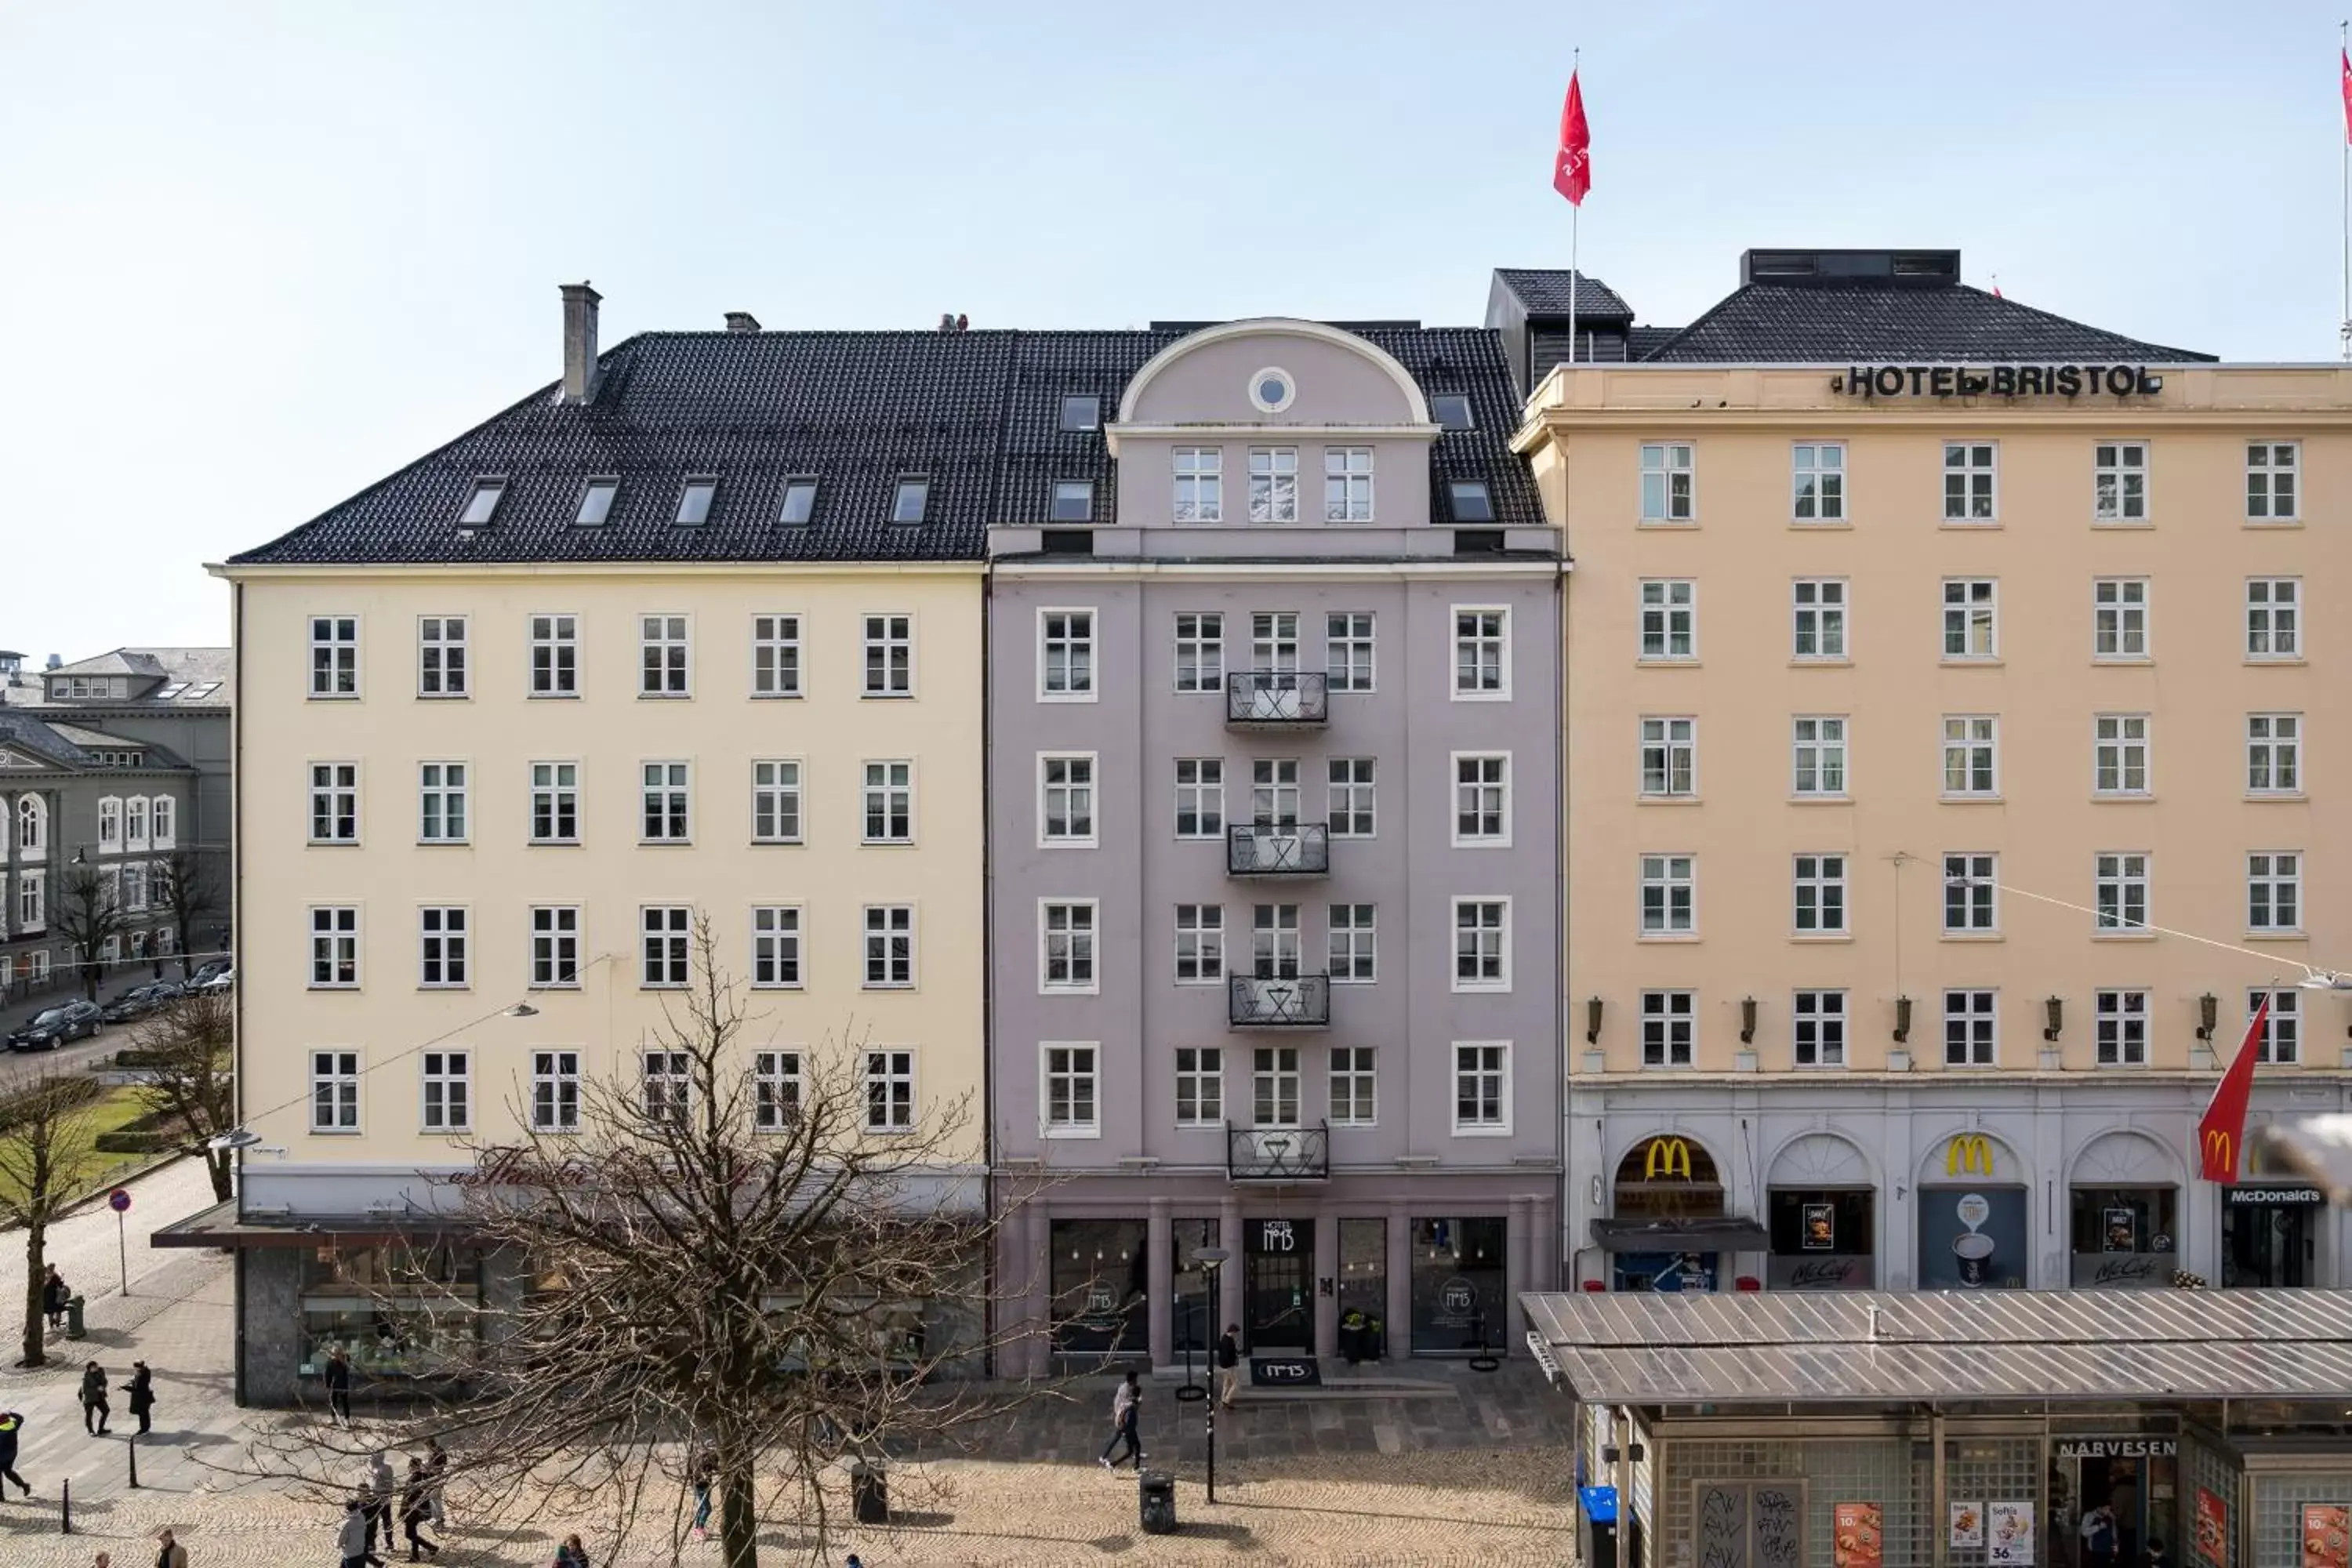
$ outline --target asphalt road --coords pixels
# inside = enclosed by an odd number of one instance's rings
[[[102,1058],[110,1060],[115,1051],[130,1047],[131,1025],[101,1026],[97,1035],[62,1046],[52,1051],[0,1052],[0,1096],[7,1093],[20,1083],[42,1072],[81,1073]],[[2,1036],[40,1009],[25,1010],[21,1018],[12,1016],[0,1030]],[[55,1005],[57,996],[44,999],[44,1005]]]

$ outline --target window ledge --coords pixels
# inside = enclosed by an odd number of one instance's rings
[[[2285,657],[2271,656],[2246,656],[2242,661],[2245,666],[2256,668],[2303,668],[2308,661],[2301,656]]]
[[[2286,519],[2243,519],[2242,525],[2246,529],[2261,531],[2280,531],[2299,530],[2305,525],[2301,518]]]
[[[1943,794],[1938,796],[1938,803],[1958,805],[1992,805],[2004,804],[2004,797],[1999,794]]]
[[[1640,668],[1703,668],[1703,661],[1696,657],[1684,658],[1666,656],[1641,656],[1636,658],[1636,667]]]
[[[1645,806],[1669,806],[1674,807],[1696,806],[1704,804],[1703,797],[1697,795],[1642,795],[1637,796],[1637,804]]]
[[[692,700],[692,693],[656,693],[639,692],[636,700],[646,701],[679,702]]]
[[[2298,929],[2291,931],[2249,931],[2244,934],[2243,940],[2249,942],[2267,942],[2287,943],[2305,942],[2309,941],[2308,932]]]
[[[2133,792],[2104,792],[2095,791],[2090,798],[2093,804],[2104,805],[2108,804],[2143,805],[2154,804],[2158,798],[2153,791]]]
[[[1788,797],[1788,804],[1800,806],[1852,806],[1854,803],[1851,794],[1827,794],[1818,793],[1809,794],[1792,793]]]
[[[442,693],[429,693],[420,692],[416,694],[416,700],[428,702],[464,701],[471,700],[471,692]]]
[[[1791,519],[1788,525],[1790,530],[1797,531],[1851,531],[1856,525],[1850,520],[1811,520]]]
[[[1040,1137],[1049,1140],[1099,1140],[1101,1134],[1099,1127],[1084,1128],[1051,1128],[1041,1130]]]
[[[2156,662],[2151,656],[2095,655],[2091,661],[2095,668],[2152,668]]]
[[[2249,803],[2307,803],[2308,797],[2305,792],[2259,792],[2248,791],[2242,798]]]
[[[805,840],[802,838],[756,838],[747,841],[751,847],[762,848],[769,847],[805,847]]]
[[[1790,668],[1851,668],[1854,661],[1850,657],[1804,656],[1792,656],[1788,662]]]
[[[527,693],[528,700],[577,700],[581,698],[578,692],[534,692]]]
[[[1997,931],[1945,931],[1939,933],[1939,940],[1948,942],[1970,943],[1996,943],[2004,940],[2003,933]]]
[[[2004,525],[1999,519],[1947,519],[1940,520],[1938,526],[1941,531],[1975,531],[2001,530]]]
[[[1957,656],[1944,656],[1939,660],[1939,667],[1948,668],[1998,668],[2005,667],[2005,660],[2000,657]]]
[[[1512,1130],[1507,1126],[1456,1126],[1453,1131],[1453,1136],[1459,1138],[1505,1138],[1510,1136]]]
[[[1701,940],[1700,933],[1694,932],[1637,932],[1636,942],[1646,944],[1694,944]]]
[[[1833,932],[1791,932],[1789,938],[1791,942],[1810,944],[1827,943],[1852,943],[1855,939],[1851,931]]]
[[[2152,519],[2104,519],[2094,517],[2090,525],[2096,531],[2144,531],[2155,529],[2156,524]]]
[[[638,847],[646,847],[684,848],[692,848],[693,841],[688,838],[674,838],[654,839],[640,838],[637,842]]]
[[[1643,530],[1661,531],[1697,531],[1700,522],[1695,518],[1684,519],[1642,519],[1637,521],[1637,528]]]
[[[2092,940],[2104,942],[2140,942],[2156,941],[2160,933],[2151,930],[2095,930],[2092,934]]]

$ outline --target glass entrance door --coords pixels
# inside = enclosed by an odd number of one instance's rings
[[[1310,1271],[1314,1253],[1313,1221],[1251,1219],[1244,1224],[1249,1243],[1245,1262],[1244,1324],[1247,1350],[1254,1355],[1270,1351],[1314,1354]]]

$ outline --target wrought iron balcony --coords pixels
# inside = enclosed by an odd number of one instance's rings
[[[1227,677],[1228,724],[1231,728],[1279,730],[1324,725],[1328,721],[1328,677],[1320,671],[1263,670],[1230,673]]]
[[[1330,983],[1327,973],[1307,973],[1283,977],[1265,978],[1244,974],[1229,974],[1229,1026],[1237,1029],[1306,1029],[1328,1027],[1330,1021]]]
[[[1227,829],[1228,875],[1234,877],[1318,877],[1329,874],[1328,829],[1325,824],[1230,824]]]
[[[1312,1127],[1263,1128],[1238,1128],[1227,1122],[1229,1182],[1323,1182],[1329,1176],[1328,1123],[1320,1121]]]

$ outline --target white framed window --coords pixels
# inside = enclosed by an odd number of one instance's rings
[[[2247,930],[2255,934],[2295,933],[2301,931],[2301,852],[2264,851],[2247,855]]]
[[[803,763],[795,759],[755,760],[751,764],[752,806],[752,839],[759,844],[797,844],[803,842]]]
[[[1091,701],[1096,700],[1096,613],[1091,609],[1041,608],[1037,613],[1039,646],[1039,701]]]
[[[468,959],[468,910],[463,906],[427,906],[419,909],[419,985],[423,988],[467,988],[470,984]]]
[[[1057,479],[1053,482],[1048,520],[1055,523],[1086,523],[1094,521],[1094,485],[1089,479]]]
[[[356,906],[312,906],[310,910],[310,989],[356,989],[360,984],[360,911]]]
[[[1511,840],[1510,752],[1458,752],[1454,754],[1454,804],[1453,843],[1455,847],[1508,847]]]
[[[1093,900],[1043,900],[1039,907],[1040,943],[1040,993],[1096,993],[1098,988],[1097,956],[1097,902]]]
[[[1641,1036],[1643,1067],[1686,1068],[1695,1064],[1695,993],[1687,990],[1644,990],[1641,994]]]
[[[1802,523],[1836,523],[1845,521],[1845,447],[1843,442],[1796,443],[1792,447],[1792,521]]]
[[[1259,1127],[1297,1127],[1301,1116],[1301,1079],[1299,1053],[1296,1047],[1256,1047],[1253,1052],[1253,1125]]]
[[[1096,805],[1096,753],[1041,753],[1038,758],[1039,787],[1039,845],[1045,847],[1093,847],[1097,845]]]
[[[1224,978],[1223,907],[1215,904],[1177,904],[1175,910],[1174,933],[1174,977],[1177,984],[1223,984]]]
[[[2099,989],[2095,991],[2095,1059],[2099,1066],[2144,1066],[2147,1064],[2148,1026],[2148,992],[2141,989]]]
[[[2109,523],[2138,523],[2148,518],[2148,447],[2145,441],[2122,440],[2095,442],[2095,521]]]
[[[361,1053],[346,1049],[315,1049],[310,1052],[310,1131],[315,1134],[357,1133],[361,1130],[360,1110]]]
[[[1179,758],[1174,761],[1175,783],[1175,835],[1180,838],[1218,838],[1223,836],[1223,775],[1222,758]]]
[[[866,1094],[866,1129],[872,1132],[907,1131],[915,1126],[916,1053],[911,1047],[867,1048],[863,1054],[862,1079]]]
[[[128,851],[144,851],[151,848],[148,824],[148,796],[129,796],[123,802],[123,847]]]
[[[1801,853],[1793,856],[1793,931],[1800,936],[1842,936],[1849,933],[1847,916],[1847,857],[1841,853]]]
[[[1652,662],[1694,661],[1698,658],[1696,630],[1696,583],[1688,579],[1650,579],[1640,582],[1640,659]]]
[[[1326,489],[1325,517],[1329,522],[1364,522],[1373,519],[1373,448],[1367,447],[1333,447],[1325,448]]]
[[[1999,795],[1999,721],[1996,715],[1945,715],[1942,720],[1943,795],[1946,798],[1991,798]]]
[[[1945,661],[1990,660],[1999,657],[1997,579],[1945,579],[1942,587],[1943,618],[1943,658]]]
[[[151,808],[151,827],[153,848],[159,851],[175,848],[176,826],[175,799],[169,795],[158,795],[152,798]],[[5,850],[6,838],[6,823],[0,818],[0,850]]]
[[[1454,622],[1454,667],[1453,695],[1454,700],[1508,700],[1510,690],[1509,612],[1507,608],[1455,605],[1453,611]]]
[[[1061,397],[1059,428],[1064,431],[1085,432],[1098,430],[1101,426],[1101,399],[1099,395],[1068,394]]]
[[[913,695],[914,662],[912,616],[907,614],[869,614],[863,617],[863,696],[866,698],[900,698]]]
[[[1990,1067],[1998,1064],[1998,992],[1990,988],[1946,989],[1944,996],[1945,1066],[1951,1067]]]
[[[1639,857],[1640,880],[1639,931],[1644,937],[1696,935],[1696,862],[1693,855],[1647,854]]]
[[[2257,1061],[2291,1065],[2300,1061],[2300,993],[2295,989],[2256,990],[2247,992],[2247,1022],[2266,997],[2271,1006],[2262,1036],[2257,1042]]]
[[[1641,745],[1641,794],[1648,798],[1689,798],[1697,795],[1696,719],[1687,717],[1643,717],[1640,721]]]
[[[868,761],[864,764],[862,842],[871,845],[906,845],[914,842],[912,762],[902,760]]]
[[[1988,934],[1998,931],[1998,857],[1990,853],[1948,853],[1943,857],[1944,891],[1942,931],[1947,935]]]
[[[1259,826],[1295,827],[1299,820],[1300,796],[1297,759],[1258,759],[1252,761],[1251,819]]]
[[[1510,900],[1504,899],[1456,897],[1454,900],[1454,959],[1453,989],[1457,992],[1507,992],[1511,987],[1509,925]]]
[[[927,514],[929,479],[923,476],[902,476],[896,483],[890,518],[891,522],[898,524],[919,524],[924,521]]]
[[[309,698],[314,700],[352,700],[361,696],[357,617],[324,616],[310,617],[310,673]]]
[[[651,761],[641,764],[641,843],[683,843],[690,841],[690,763],[684,761]]]
[[[1370,612],[1328,612],[1326,616],[1327,687],[1330,692],[1370,692],[1375,690],[1375,616]]]
[[[1641,521],[1647,523],[1691,521],[1695,517],[1695,447],[1689,443],[1648,443],[1640,447],[1641,482]]]
[[[692,917],[689,905],[650,905],[641,907],[641,985],[646,988],[681,988],[690,980],[689,937]]]
[[[1455,1042],[1454,1047],[1454,1132],[1456,1136],[1506,1134],[1511,1127],[1510,1061],[1511,1050],[1508,1041]]]
[[[126,912],[142,912],[149,907],[150,868],[143,862],[131,862],[121,867],[120,877],[121,906]],[[137,955],[148,933],[142,931],[131,933],[133,955]]]
[[[2257,795],[2296,795],[2303,793],[2300,765],[2302,732],[2300,713],[2251,713],[2246,718],[2247,794]]]
[[[1094,1043],[1045,1042],[1040,1045],[1042,1096],[1040,1135],[1050,1138],[1097,1137],[1100,1134],[1098,1063],[1099,1047]]]
[[[1376,836],[1376,763],[1373,758],[1334,758],[1328,761],[1328,834],[1334,837],[1370,838]]]
[[[757,906],[752,909],[752,949],[751,983],[755,988],[797,989],[803,985],[803,910],[798,904]]]
[[[579,652],[578,616],[569,614],[535,614],[530,616],[530,695],[534,698],[570,698],[578,696]]]
[[[640,1052],[640,1109],[646,1121],[683,1123],[692,1107],[691,1056],[684,1050],[645,1049]]]
[[[1301,950],[1298,905],[1293,904],[1259,904],[1253,906],[1251,966],[1255,979],[1296,979],[1300,975]]]
[[[2250,442],[2246,448],[2246,519],[2251,521],[2294,521],[2298,517],[2299,442]]]
[[[2304,657],[2300,634],[2301,579],[2293,577],[2248,578],[2246,584],[2246,635],[2245,656],[2249,660],[2297,660]]]
[[[1298,669],[1298,617],[1296,612],[1255,612],[1252,616],[1252,670],[1264,672],[1292,673]]]
[[[1849,658],[1847,633],[1848,583],[1842,578],[1800,578],[1792,581],[1792,658],[1802,661],[1842,661]]]
[[[47,843],[47,808],[46,801],[36,793],[20,796],[17,803],[16,830],[16,849],[28,858],[46,853]]]
[[[1848,794],[1848,765],[1847,718],[1841,715],[1798,715],[1791,721],[1792,794],[1804,797],[1843,797]]]
[[[462,1133],[471,1130],[470,1052],[466,1049],[442,1048],[425,1052],[421,1058],[421,1131],[428,1133]]]
[[[2095,660],[2114,662],[2142,661],[2150,658],[2147,580],[2143,578],[2102,578],[2095,580]]]
[[[534,844],[576,844],[579,840],[579,767],[574,762],[535,762],[530,764],[531,793],[530,841]]]
[[[463,698],[469,695],[468,623],[467,616],[420,616],[418,622],[418,694],[420,698]]]
[[[1254,447],[1249,450],[1249,521],[1253,523],[1289,523],[1297,521],[1297,450],[1294,447]]]
[[[1943,519],[1948,522],[1969,523],[1990,522],[1997,519],[1998,447],[1990,442],[1947,442],[1944,447],[1944,494]]]
[[[916,944],[915,909],[910,904],[865,905],[863,912],[863,987],[866,989],[907,989],[916,984]]]
[[[359,765],[354,762],[310,763],[310,828],[308,841],[313,844],[356,844],[359,840],[358,785]]]
[[[579,954],[581,911],[578,906],[532,906],[530,911],[530,984],[533,988],[576,988],[579,983]]]
[[[1222,449],[1217,447],[1176,447],[1173,454],[1172,520],[1178,523],[1222,521]]]
[[[1846,1066],[1847,995],[1843,990],[1800,990],[1793,994],[1791,1021],[1791,1065],[1801,1068],[1841,1068]]]
[[[788,1130],[798,1121],[803,1104],[804,1087],[802,1053],[796,1049],[775,1049],[754,1052],[754,1077],[753,1131],[757,1132],[779,1132]]]
[[[2101,852],[2095,854],[2095,931],[2103,934],[2144,932],[2148,924],[2149,857],[2146,852]]]
[[[582,1077],[581,1052],[571,1049],[542,1049],[532,1051],[530,1125],[533,1131],[557,1133],[576,1131],[579,1126]]]
[[[2146,796],[2152,790],[2149,760],[2149,716],[2146,714],[2095,714],[2094,766],[2094,793],[2112,796]]]
[[[640,616],[640,697],[660,699],[689,697],[690,651],[688,617],[682,615],[656,614]]]
[[[1376,904],[1367,903],[1336,903],[1328,906],[1328,973],[1332,984],[1372,984],[1377,982],[1377,949]]]
[[[98,802],[97,825],[97,845],[100,854],[119,854],[122,846],[122,801],[120,797],[105,796]]]
[[[418,764],[419,805],[419,843],[465,844],[470,836],[467,806],[469,765],[461,762],[430,762]]]
[[[1328,1058],[1328,1120],[1331,1126],[1361,1128],[1377,1125],[1377,1081],[1375,1047],[1363,1046],[1350,1047],[1331,1047]]]
[[[1223,1056],[1221,1047],[1178,1047],[1174,1052],[1175,1089],[1175,1122],[1181,1128],[1221,1128],[1224,1120]]]
[[[761,699],[786,699],[803,696],[803,672],[802,617],[796,614],[759,614],[751,618],[751,696]]]
[[[1179,692],[1218,692],[1223,689],[1223,616],[1215,612],[1179,612],[1174,618],[1174,689]]]

